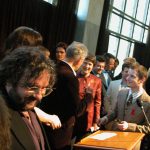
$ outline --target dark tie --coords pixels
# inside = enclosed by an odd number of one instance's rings
[[[128,102],[127,100],[127,105],[128,107],[131,103],[132,105],[133,98],[132,93],[129,97]]]

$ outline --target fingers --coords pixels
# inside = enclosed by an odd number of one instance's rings
[[[50,126],[52,129],[57,129],[61,127],[61,125],[62,127],[61,122],[57,115],[51,115],[49,119],[47,120],[46,125]]]
[[[117,124],[118,128],[119,129],[123,131],[127,129],[128,127],[128,123],[126,121],[122,121],[122,122]]]
[[[108,120],[107,116],[103,116],[105,117],[100,118],[98,125],[101,126],[99,125],[103,125],[107,124]]]

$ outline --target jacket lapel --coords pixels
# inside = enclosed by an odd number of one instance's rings
[[[30,149],[34,150],[35,148],[30,132],[28,128],[18,112],[16,111],[11,110],[11,116],[12,114],[11,119],[12,119],[11,122],[11,131],[15,137],[24,148],[25,149]]]
[[[103,74],[101,74],[100,77],[104,86],[107,88],[106,80],[105,79]]]
[[[129,94],[129,90],[127,89],[128,90],[125,89],[122,96],[121,97],[121,102],[122,104],[121,103],[120,106],[121,108],[121,105],[123,106],[122,108],[123,109],[119,111],[122,111],[122,120],[124,120],[125,114],[125,110],[127,109],[125,109],[128,95]]]

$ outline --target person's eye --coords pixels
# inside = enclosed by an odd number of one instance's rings
[[[30,89],[35,90],[39,89],[37,88],[39,87],[30,87]]]

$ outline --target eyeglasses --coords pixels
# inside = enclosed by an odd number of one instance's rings
[[[32,95],[36,94],[40,92],[42,92],[42,96],[44,97],[48,96],[52,91],[53,93],[53,89],[51,87],[41,88],[40,88],[36,86],[30,85],[32,84],[26,83],[28,84],[23,84],[20,86],[27,89],[29,94]]]

